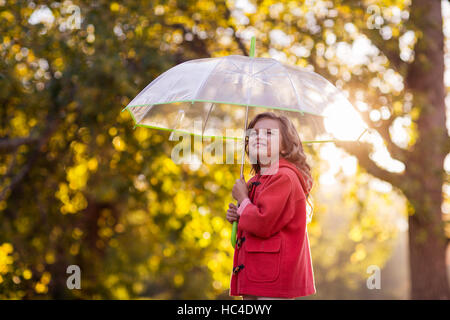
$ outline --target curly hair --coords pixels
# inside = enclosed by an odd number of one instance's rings
[[[298,133],[292,122],[285,115],[278,115],[272,112],[262,112],[264,113],[257,114],[250,122],[247,129],[252,129],[260,119],[266,118],[278,120],[280,124],[280,132],[282,139],[282,144],[284,147],[284,152],[280,150],[280,156],[294,164],[301,174],[303,178],[302,185],[306,195],[307,201],[313,185],[313,180],[310,166],[307,162],[302,143]],[[259,163],[252,163],[252,174],[256,174],[260,173],[261,168]],[[245,151],[248,157],[249,155],[248,139],[246,137],[245,144]],[[310,205],[312,209],[312,204],[308,202]]]

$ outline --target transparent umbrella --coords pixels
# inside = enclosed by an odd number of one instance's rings
[[[296,127],[303,144],[349,140],[359,140],[367,128],[357,112],[343,93],[322,76],[305,68],[287,65],[274,59],[254,57],[255,47],[255,37],[251,41],[250,57],[238,55],[232,55],[215,58],[194,59],[175,66],[160,75],[142,90],[122,111],[128,110],[137,126],[210,137],[239,140],[241,144],[241,178],[243,178],[244,152],[244,143],[248,120],[256,115],[269,109],[274,112],[289,117]],[[233,225],[231,241],[235,247],[237,225],[236,221]],[[203,125],[195,126],[195,121]],[[350,124],[351,132],[348,136]]]

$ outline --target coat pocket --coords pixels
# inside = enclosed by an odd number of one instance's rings
[[[246,257],[245,262],[246,275],[250,281],[259,282],[271,282],[277,280],[280,270],[281,246],[282,239],[280,235],[266,239],[248,236],[245,242]]]

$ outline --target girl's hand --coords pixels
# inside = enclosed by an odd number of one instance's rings
[[[237,208],[235,204],[231,203],[229,205],[229,209],[227,210],[226,219],[231,223],[238,220],[239,218],[239,216],[237,212]]]
[[[240,204],[247,196],[248,198],[248,190],[247,185],[244,179],[237,179],[235,185],[233,186],[232,193],[233,198],[236,199]]]

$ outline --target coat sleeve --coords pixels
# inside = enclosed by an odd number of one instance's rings
[[[239,227],[243,230],[247,231],[258,237],[264,238],[268,238],[283,228],[290,220],[294,214],[294,209],[291,204],[292,182],[287,174],[280,173],[273,176],[264,190],[259,195],[255,203],[250,202],[245,207],[239,219]]]

